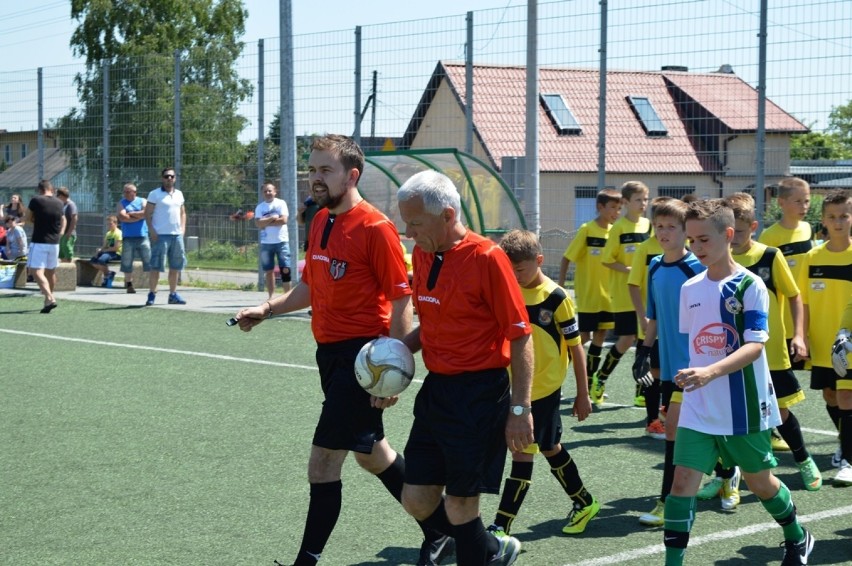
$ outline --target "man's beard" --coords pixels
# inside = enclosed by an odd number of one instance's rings
[[[313,195],[312,195],[315,202],[320,208],[324,208],[335,209],[340,203],[345,195],[345,191],[336,196],[331,196],[330,192],[327,186],[323,185],[319,185],[325,188],[325,193],[321,196],[312,191]]]

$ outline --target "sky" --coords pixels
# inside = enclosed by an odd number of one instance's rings
[[[0,14],[0,49],[4,54],[0,71],[13,71],[81,62],[73,57],[68,43],[77,23],[70,16],[70,0],[29,0],[19,3],[3,0],[4,9]],[[462,14],[466,11],[525,5],[526,0],[430,0],[426,2],[411,2],[404,0],[366,0],[359,2],[348,0],[324,0],[320,2],[309,0],[292,0],[294,34],[305,34],[336,30],[352,29],[357,26]],[[278,1],[272,0],[243,0],[249,15],[243,40],[247,43],[253,43],[262,38],[280,37]],[[321,13],[311,12],[312,7],[322,6]]]

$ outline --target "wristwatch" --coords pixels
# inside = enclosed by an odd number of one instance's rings
[[[510,407],[511,413],[516,416],[525,416],[531,414],[531,407],[526,407],[522,405],[514,405]]]

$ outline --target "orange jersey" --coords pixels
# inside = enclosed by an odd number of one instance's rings
[[[349,211],[335,216],[323,248],[323,236],[330,219],[328,209],[319,210],[312,221],[303,279],[311,289],[312,329],[317,343],[330,343],[360,337],[373,337],[390,333],[391,301],[411,294],[399,236],[393,223],[381,212],[364,200]]]
[[[510,341],[532,332],[523,297],[514,277],[511,263],[503,251],[491,241],[469,230],[460,243],[442,254],[426,253],[416,245],[413,255],[414,274],[413,278],[414,300],[420,323],[420,335],[424,362],[429,371],[448,375],[505,367],[510,363]]]

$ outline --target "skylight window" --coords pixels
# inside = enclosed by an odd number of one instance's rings
[[[628,96],[627,98],[633,110],[643,127],[648,136],[666,136],[668,132],[666,127],[654,108],[650,100],[646,97],[638,97]]]
[[[560,94],[541,94],[541,100],[548,115],[560,135],[578,135],[582,133],[581,127],[563,98]]]

